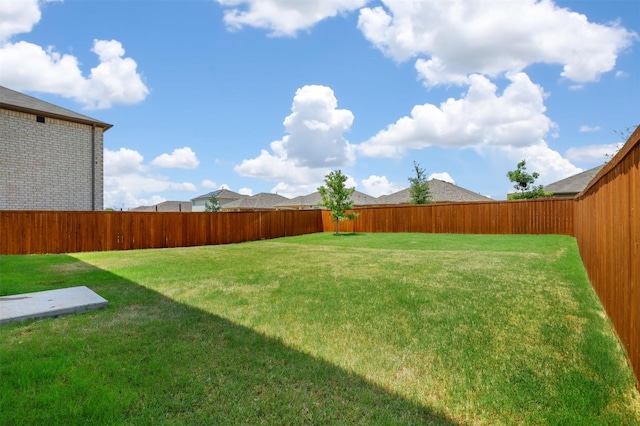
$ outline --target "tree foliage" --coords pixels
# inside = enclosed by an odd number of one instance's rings
[[[529,174],[526,170],[526,161],[523,160],[517,164],[517,169],[513,171],[510,171],[506,174],[510,181],[514,183],[513,187],[518,193],[510,194],[508,198],[511,200],[524,199],[532,199],[550,195],[550,193],[545,193],[543,185],[535,186],[535,180],[539,177],[539,173],[535,172]]]
[[[356,213],[346,213],[354,207],[350,196],[354,193],[355,188],[347,188],[345,184],[348,177],[342,174],[341,170],[331,172],[325,176],[325,185],[317,188],[323,200],[318,204],[330,210],[333,222],[335,222],[335,235],[339,235],[339,222],[346,220],[353,220],[359,215]]]
[[[212,194],[210,198],[208,198],[205,202],[205,212],[217,212],[220,210],[221,206],[218,198],[213,194]]]
[[[623,140],[621,141],[626,142],[640,125],[633,125],[620,130],[612,130]]]
[[[408,179],[411,185],[410,188],[410,204],[427,204],[432,202],[432,198],[426,174],[425,170],[420,167],[420,164],[415,161],[413,162],[415,174],[415,177],[409,177]]]
[[[610,154],[604,154],[604,164],[608,163],[620,150],[624,146],[625,142],[629,139],[635,130],[639,125],[630,126],[622,130],[613,130],[613,132],[619,136],[623,141],[615,145],[614,151]]]

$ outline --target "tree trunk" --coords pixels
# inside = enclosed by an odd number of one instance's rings
[[[336,225],[335,230],[335,235],[339,235],[339,222],[337,219],[335,222]]]

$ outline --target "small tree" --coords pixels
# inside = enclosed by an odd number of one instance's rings
[[[543,185],[534,186],[535,179],[539,178],[539,173],[535,172],[529,174],[526,170],[526,161],[523,160],[517,164],[517,170],[508,172],[507,176],[511,182],[515,182],[513,186],[519,193],[509,195],[509,200],[526,199],[530,199],[542,197],[546,195],[552,195],[549,193],[545,193]]]
[[[219,211],[221,207],[218,199],[213,193],[205,202],[205,212],[217,212]]]
[[[346,188],[345,184],[347,177],[338,170],[331,172],[325,176],[325,186],[317,188],[323,200],[318,204],[325,207],[331,211],[332,221],[335,222],[335,235],[339,235],[339,222],[346,220],[353,220],[359,215],[356,213],[346,213],[354,206],[350,196],[354,193],[355,188]]]
[[[414,165],[415,177],[409,177],[408,179],[411,185],[410,188],[410,204],[427,204],[432,202],[432,198],[426,174],[425,170],[420,167],[419,163],[414,160],[413,165]]]

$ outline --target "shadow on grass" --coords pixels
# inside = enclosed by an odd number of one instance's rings
[[[19,293],[80,285],[85,285],[110,301],[107,309],[66,317],[0,326],[0,410],[5,424],[112,424],[133,423],[243,424],[457,424],[451,420],[324,361],[292,349],[281,342],[212,314],[174,301],[154,291],[68,256],[49,256],[40,264],[41,258],[13,256],[2,258],[4,292]]]

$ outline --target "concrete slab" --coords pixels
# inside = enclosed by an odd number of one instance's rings
[[[99,309],[107,306],[108,301],[103,298],[85,286],[75,287],[0,297],[0,324],[10,322],[61,316]]]

